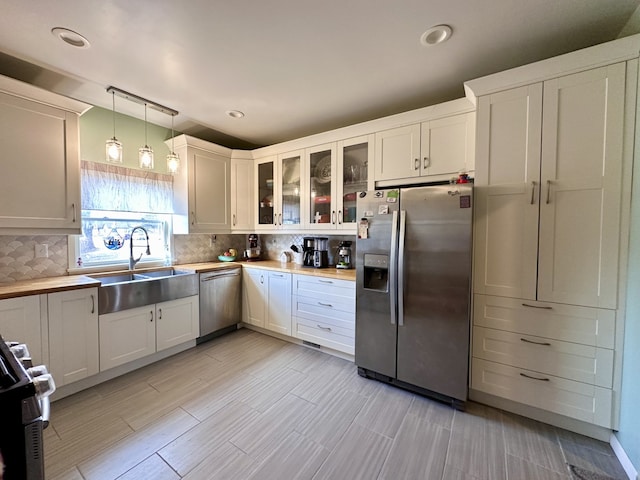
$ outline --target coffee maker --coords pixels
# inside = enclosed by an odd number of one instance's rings
[[[248,235],[247,240],[247,247],[245,251],[245,259],[248,261],[257,261],[261,259],[261,251],[259,242],[259,238],[257,234],[253,233]]]
[[[328,267],[328,237],[314,237],[313,266],[316,268],[324,268]]]
[[[336,269],[348,269],[352,268],[352,254],[351,249],[352,241],[341,241],[336,251]]]
[[[314,258],[315,242],[313,237],[303,237],[303,266],[308,267],[314,267]]]

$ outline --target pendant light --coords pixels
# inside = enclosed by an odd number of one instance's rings
[[[115,131],[115,93],[116,92],[112,91],[112,102],[113,124],[113,137],[106,141],[106,161],[113,163],[123,163],[123,154],[122,143],[116,138]]]
[[[167,168],[169,172],[173,175],[178,174],[180,167],[180,161],[179,156],[175,153],[174,148],[174,119],[175,115],[171,115],[172,119],[171,120],[171,137],[172,141],[171,152],[167,156]]]
[[[139,149],[139,162],[140,168],[147,169],[154,169],[154,158],[153,149],[148,146],[147,137],[147,103],[144,104],[145,108],[145,145]]]

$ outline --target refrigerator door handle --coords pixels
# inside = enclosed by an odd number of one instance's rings
[[[398,316],[398,325],[403,327],[404,323],[404,276],[405,254],[405,242],[406,220],[406,211],[401,209],[400,214],[399,241],[398,255],[397,282],[398,286],[397,290]]]
[[[397,265],[398,230],[398,211],[393,211],[392,216],[392,233],[391,240],[390,263],[390,316],[392,325],[396,325],[397,315],[396,305],[397,301],[397,284],[398,280]]]

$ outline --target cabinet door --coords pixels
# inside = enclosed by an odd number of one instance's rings
[[[80,234],[80,170],[78,136],[78,119],[76,114],[0,92],[0,141],[5,159],[12,159],[10,168],[5,168],[0,178],[0,231],[10,232],[23,230],[75,234]]]
[[[305,153],[305,170],[307,174],[305,185],[307,194],[306,223],[306,229],[335,229],[338,221],[336,202],[336,147],[335,143],[307,149]]]
[[[151,305],[107,314],[99,316],[100,360],[100,370],[102,371],[155,353],[156,345],[155,306]]]
[[[34,365],[41,364],[45,361],[42,354],[41,314],[40,301],[40,295],[31,295],[22,297],[0,300],[0,333],[5,341],[15,341],[26,344],[32,357]]]
[[[421,138],[420,125],[416,124],[375,133],[375,181],[390,180],[419,176],[421,164],[420,159],[420,144]]]
[[[337,229],[352,230],[355,234],[357,226],[356,204],[357,198],[357,192],[370,190],[374,189],[373,175],[369,173],[373,163],[373,154],[374,136],[370,135],[338,142],[337,149],[337,206],[338,214]]]
[[[276,157],[271,157],[257,161],[255,167],[255,184],[254,188],[257,193],[257,198],[255,199],[257,203],[256,208],[257,216],[255,224],[257,230],[273,230],[277,225],[277,208],[275,204],[276,196],[274,181],[276,177],[276,165],[277,161]]]
[[[193,296],[160,303],[156,305],[156,350],[160,351],[165,349],[194,339],[199,336],[199,300],[197,295]]]
[[[296,229],[300,228],[302,219],[302,179],[301,175],[303,151],[298,151],[278,156],[278,169],[280,173],[278,180],[278,200],[279,210],[277,214],[277,228],[286,229]]]
[[[542,101],[542,84],[536,84],[482,97],[478,101],[478,120],[477,149],[478,165],[475,184],[475,219],[474,292],[502,296],[529,299],[536,299],[537,268],[540,155]]]
[[[211,152],[194,148],[188,148],[190,228],[190,233],[219,233],[225,230],[229,231],[231,226],[230,215],[230,158]]]
[[[292,330],[291,327],[292,320],[291,309],[291,304],[292,300],[291,295],[292,288],[291,283],[291,274],[284,273],[268,272],[268,285],[267,290],[268,294],[267,311],[265,328],[286,335],[291,335]]]
[[[620,63],[544,82],[542,168],[542,200],[540,210],[540,249],[538,295],[540,300],[606,308],[617,308],[617,274],[620,221],[625,81],[625,63]]]
[[[267,273],[263,270],[248,268],[243,268],[242,277],[243,286],[242,290],[243,300],[243,309],[242,307],[243,322],[260,327],[265,327],[266,299],[266,277]]]
[[[421,130],[421,176],[430,176],[447,174],[456,175],[462,172],[468,172],[473,165],[475,128],[474,113],[470,113],[443,118],[423,123]]]
[[[232,230],[254,230],[253,203],[253,198],[254,184],[253,180],[254,164],[253,160],[235,159],[231,159],[231,209],[232,213],[231,220],[231,224]]]
[[[49,366],[55,381],[58,386],[66,385],[75,381],[83,379],[99,372],[99,346],[97,288],[92,288],[54,293],[48,295],[49,351],[50,355]]]

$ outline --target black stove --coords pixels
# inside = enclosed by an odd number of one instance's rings
[[[53,379],[44,366],[33,366],[27,346],[16,342],[6,342],[0,334],[0,451],[4,464],[4,480],[44,480],[43,430],[48,425],[49,411],[49,395],[56,389]]]

